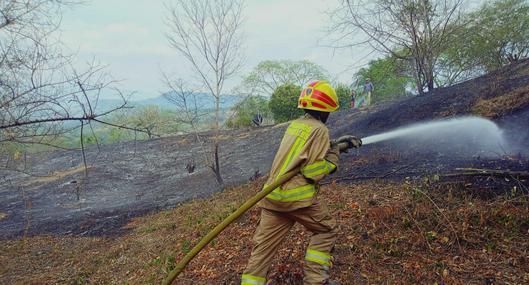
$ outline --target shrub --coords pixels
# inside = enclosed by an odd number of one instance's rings
[[[270,109],[273,115],[275,122],[278,123],[285,122],[297,118],[303,114],[303,110],[297,108],[298,101],[301,91],[301,87],[293,84],[285,84],[276,88],[271,97],[269,104]]]

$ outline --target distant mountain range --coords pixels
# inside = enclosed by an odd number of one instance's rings
[[[162,95],[157,97],[140,100],[132,100],[128,102],[129,106],[137,107],[150,106],[157,106],[160,108],[172,110],[178,108],[168,100]],[[203,110],[215,108],[215,102],[212,96],[208,94],[204,93],[196,93],[195,96],[197,103],[198,108]],[[101,99],[97,105],[97,109],[99,113],[115,108],[121,105],[123,101],[119,99]],[[221,97],[221,101],[220,103],[221,109],[228,109],[232,107],[243,99],[243,96],[230,95],[226,95]]]

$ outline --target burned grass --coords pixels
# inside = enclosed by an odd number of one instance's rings
[[[419,181],[390,182],[379,180],[352,185],[332,182],[321,189],[320,198],[326,200],[340,227],[331,276],[345,284],[450,284],[527,284],[529,279],[529,197],[525,194],[514,191],[486,200],[469,192],[459,182],[443,181],[427,177]],[[42,236],[3,242],[0,246],[0,284],[158,284],[168,271],[214,226],[260,188],[261,180],[248,185],[231,189],[208,199],[192,201],[174,209],[134,219],[127,226],[130,230],[129,234],[112,238],[91,238]],[[176,284],[237,284],[251,250],[251,239],[259,218],[259,210],[252,209],[227,229],[193,260]],[[280,248],[269,276],[271,284],[301,284],[303,252],[311,235],[296,225]]]
[[[172,207],[176,204],[198,197],[208,197],[220,190],[209,168],[201,161],[208,149],[200,146],[195,135],[173,136],[138,142],[130,142],[87,148],[86,157],[91,166],[86,183],[77,183],[84,180],[84,173],[75,165],[82,165],[82,155],[77,151],[58,151],[29,156],[27,161],[31,169],[30,174],[40,178],[28,179],[16,172],[0,171],[3,183],[0,183],[0,212],[5,213],[0,221],[0,240],[29,235],[58,234],[111,235],[132,217]],[[529,60],[524,60],[490,74],[446,88],[440,88],[420,96],[409,97],[393,102],[386,102],[358,110],[346,110],[333,114],[328,123],[333,138],[348,134],[364,137],[410,124],[453,116],[465,116],[473,113],[473,109],[486,116],[496,116],[494,120],[505,132],[505,137],[513,142],[512,149],[517,152],[527,153],[529,110],[529,98],[526,94],[529,80]],[[287,123],[279,125],[240,130],[222,130],[220,141],[220,159],[223,178],[228,185],[240,185],[260,173],[264,173],[269,169]],[[385,158],[375,162],[373,157],[362,157],[374,162],[365,164],[355,170],[355,179],[365,181],[417,161],[417,165],[410,167],[410,171],[401,170],[389,176],[400,178],[459,167],[478,167],[473,165],[465,165],[458,155],[444,158],[439,156],[442,152],[418,155],[415,147],[404,145],[400,151],[409,153],[408,157],[392,158],[393,165],[384,162]],[[213,141],[214,131],[199,134],[200,140],[208,144]],[[387,153],[399,151],[395,148],[377,144],[374,148]],[[188,172],[187,165],[196,165],[193,173]],[[443,142],[444,147],[452,148],[454,144]],[[31,226],[27,227],[26,217],[31,217]],[[27,207],[26,201],[31,201],[32,208]],[[361,151],[368,150],[371,146],[364,146]],[[458,142],[457,146],[469,144]]]

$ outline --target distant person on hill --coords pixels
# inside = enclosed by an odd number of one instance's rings
[[[365,101],[367,106],[371,105],[371,97],[372,93],[374,90],[374,86],[370,78],[366,78],[366,81],[363,87],[363,92],[365,96]]]
[[[275,182],[279,177],[299,167],[299,172],[289,180],[275,189],[257,204],[261,207],[260,220],[254,235],[252,252],[246,268],[241,279],[241,285],[267,285],[267,275],[274,256],[279,247],[284,244],[285,238],[292,227],[297,223],[301,224],[312,233],[305,255],[304,276],[304,284],[308,285],[317,284],[340,284],[328,280],[332,259],[331,252],[337,237],[338,228],[335,219],[329,212],[323,201],[317,199],[318,181],[330,174],[335,172],[338,166],[340,148],[338,144],[342,143],[348,148],[361,147],[361,140],[352,136],[344,136],[332,141],[329,140],[329,130],[325,125],[330,113],[336,111],[339,106],[338,99],[335,91],[326,81],[316,81],[309,84],[302,90],[298,102],[298,108],[303,109],[306,115],[291,122],[285,133],[275,157],[265,186]],[[300,236],[294,242],[301,242]]]
[[[351,89],[351,109],[355,108],[355,100],[356,94],[354,89]]]

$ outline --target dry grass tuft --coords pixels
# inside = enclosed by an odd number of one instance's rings
[[[509,93],[496,97],[489,99],[481,99],[476,103],[472,109],[472,113],[485,117],[492,118],[499,117],[503,115],[508,114],[522,107],[529,105],[529,85],[519,89],[516,89]]]
[[[85,171],[85,166],[82,164],[79,165],[65,170],[53,172],[51,175],[46,176],[42,176],[33,178],[26,182],[27,183],[23,186],[28,186],[37,184],[44,184],[53,182],[61,179],[65,177]],[[87,170],[90,170],[91,166],[87,166]]]
[[[177,261],[204,235],[220,221],[259,189],[259,182],[235,188],[216,195],[212,198],[192,201],[173,209],[159,212],[134,219],[125,227],[131,230],[130,234],[114,237],[37,236],[18,240],[3,241],[0,245],[0,284],[159,284],[168,271],[173,268]]]
[[[331,277],[348,284],[529,284],[529,198],[517,192],[486,201],[465,194],[460,185],[447,183],[437,185],[426,180],[420,183],[406,181],[402,183],[370,182],[354,185],[332,183],[321,188],[320,199],[327,201],[340,227]],[[173,209],[137,218],[127,225],[131,233],[117,237],[84,237],[44,236],[1,242],[0,247],[0,284],[158,284],[175,265],[207,232],[261,187],[261,181],[222,192],[209,199],[192,201]],[[251,239],[259,218],[259,211],[253,208],[228,228],[191,262],[176,284],[237,284],[251,250]],[[269,275],[270,284],[301,284],[303,256],[310,234],[297,225],[288,236],[279,250]]]

